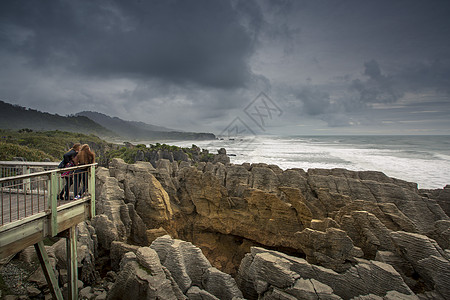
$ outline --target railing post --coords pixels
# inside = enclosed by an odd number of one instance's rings
[[[57,176],[58,174],[56,170],[52,171],[49,179],[48,188],[50,216],[50,230],[51,236],[56,236],[58,233],[57,211],[58,180]]]
[[[23,180],[23,188],[24,194],[29,193],[31,189],[30,182],[31,182],[29,178]],[[22,168],[22,173],[23,175],[27,175],[31,173],[31,167],[26,165],[25,164]]]
[[[95,215],[95,165],[92,165],[90,168],[90,174],[89,191],[91,198],[90,202],[91,208],[91,217],[92,219]]]

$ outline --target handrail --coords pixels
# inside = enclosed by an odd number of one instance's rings
[[[98,163],[88,164],[65,168],[59,168],[51,170],[15,176],[0,178],[0,227],[16,220],[24,220],[44,210],[48,211],[51,224],[51,230],[52,236],[57,234],[58,227],[57,220],[57,207],[61,206],[60,198],[65,188],[66,199],[73,199],[68,195],[73,193],[73,197],[79,195],[90,198],[90,216],[95,216],[95,169]],[[69,189],[73,182],[73,190]],[[78,174],[77,170],[84,170]],[[63,174],[70,171],[69,175]],[[70,186],[68,185],[70,180]]]
[[[59,162],[35,162],[17,161],[0,161],[0,165],[15,166],[32,166],[41,167],[48,166],[57,167],[59,164]]]
[[[66,168],[56,169],[28,174],[24,170],[23,175],[0,178],[0,259],[3,259],[34,244],[43,271],[54,299],[63,299],[58,283],[44,246],[43,239],[47,237],[54,237],[60,234],[66,235],[68,275],[68,291],[69,299],[78,299],[77,279],[78,278],[76,225],[95,216],[95,170],[97,163]],[[17,168],[30,169],[31,163],[22,164]],[[9,204],[9,218],[4,217],[8,209]],[[61,199],[70,200],[73,193],[73,201],[64,201]],[[69,190],[73,182],[73,191]],[[17,164],[8,164],[13,166],[17,167]],[[62,183],[64,187],[61,192]]]
[[[53,172],[62,173],[79,169],[84,169],[91,166],[95,166],[99,165],[96,163],[92,163],[94,164],[88,164],[71,167],[65,168],[60,168],[52,170],[37,172],[28,174],[13,176],[0,178],[0,183],[7,181],[25,179],[29,179],[27,178],[42,176],[50,174]]]

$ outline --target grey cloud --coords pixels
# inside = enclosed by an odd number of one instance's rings
[[[396,75],[396,79],[400,87],[407,91],[414,91],[414,92],[426,90],[433,90],[442,93],[450,94],[450,61],[446,60],[435,60],[431,62],[417,62],[403,67]]]
[[[369,78],[365,81],[359,79],[353,80],[350,89],[359,93],[359,98],[362,103],[391,103],[395,102],[403,96],[403,93],[399,91],[395,88],[395,84],[392,78],[388,76],[382,74],[380,68],[378,64],[374,59],[370,61],[365,63],[365,68],[364,75]]]
[[[211,126],[220,132],[226,124],[241,113],[243,108],[263,90],[286,112],[278,122],[297,123],[301,118],[325,121],[331,128],[376,123],[376,118],[364,120],[370,114],[392,116],[373,107],[391,107],[401,100],[395,113],[399,120],[409,118],[405,115],[406,97],[427,95],[433,99],[442,96],[438,104],[424,99],[423,110],[440,110],[448,106],[450,90],[449,25],[450,2],[446,1],[309,1],[274,0],[124,1],[115,0],[77,1],[0,1],[0,96],[3,100],[46,111],[67,114],[83,110],[93,110],[128,119],[139,120],[175,128],[204,131]]]
[[[8,1],[1,4],[1,27],[0,40],[4,46],[12,52],[17,52],[29,59],[29,63],[39,68],[55,65],[62,66],[72,71],[92,76],[158,78],[177,84],[189,82],[204,86],[220,88],[233,88],[245,86],[253,75],[248,60],[254,50],[254,35],[240,23],[239,14],[228,1],[94,1],[70,1],[36,2]]]
[[[319,115],[325,113],[329,109],[330,105],[330,95],[326,92],[313,87],[308,87],[308,86],[301,89],[295,96],[302,101],[303,105],[303,112],[309,115]]]
[[[329,127],[345,127],[353,125],[351,118],[347,115],[345,114],[339,113],[337,114],[326,114],[321,116],[321,119],[327,123]]]

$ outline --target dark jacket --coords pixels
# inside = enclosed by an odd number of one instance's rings
[[[64,166],[72,160],[73,160],[73,159],[77,154],[77,152],[75,150],[71,149],[71,150],[64,154],[63,157],[63,162]]]

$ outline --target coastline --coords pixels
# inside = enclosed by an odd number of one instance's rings
[[[244,144],[239,140],[220,140],[193,142],[198,146],[214,153],[221,148],[226,148],[232,163],[260,163],[275,164],[284,170],[291,168],[301,168],[305,170],[317,168],[327,169],[340,168],[357,171],[380,171],[391,177],[418,183],[419,188],[429,189],[442,188],[447,184],[450,177],[450,136],[350,136],[257,136],[244,139]],[[191,141],[175,141],[174,144],[178,146],[192,146]]]

